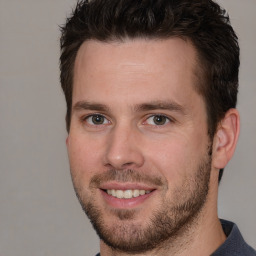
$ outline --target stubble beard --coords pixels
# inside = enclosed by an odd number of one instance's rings
[[[101,240],[110,247],[115,250],[132,254],[139,253],[144,253],[151,250],[164,248],[167,244],[170,246],[180,237],[184,236],[196,222],[199,215],[207,199],[209,189],[209,185],[211,166],[211,153],[204,157],[198,166],[194,176],[186,180],[182,187],[176,188],[173,199],[163,198],[161,203],[157,209],[153,210],[150,218],[143,220],[143,223],[136,222],[136,214],[140,214],[134,210],[116,209],[111,211],[114,220],[110,225],[105,223],[104,214],[104,209],[100,208],[95,201],[93,194],[88,198],[77,185],[73,178],[73,182],[76,194],[84,211],[87,215]],[[112,180],[127,181],[141,181],[146,178],[136,171],[132,170],[124,170],[120,171],[114,170],[109,170],[106,175]],[[160,183],[161,179],[156,182]]]

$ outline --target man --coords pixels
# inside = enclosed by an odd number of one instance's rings
[[[218,185],[225,167],[234,153],[239,133],[239,112],[235,109],[238,88],[239,48],[235,34],[224,11],[215,2],[208,0],[161,0],[157,1],[145,0],[93,0],[79,2],[72,15],[62,29],[60,66],[61,72],[61,82],[67,102],[67,114],[66,118],[68,134],[67,145],[73,183],[78,199],[100,238],[100,256],[125,255],[256,255],[255,250],[245,243],[236,225],[230,222],[218,219],[217,210]]]

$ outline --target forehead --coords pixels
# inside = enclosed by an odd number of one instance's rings
[[[107,68],[115,67],[116,64],[121,65],[125,60],[127,65],[138,64],[151,63],[151,67],[154,68],[160,69],[165,65],[170,65],[171,63],[179,61],[194,67],[194,71],[196,71],[197,64],[197,54],[196,50],[189,39],[183,39],[173,37],[175,38],[163,39],[128,39],[124,41],[102,42],[95,40],[86,40],[79,49],[75,62],[75,70],[80,66],[86,64],[87,68],[98,66],[102,67],[105,63],[106,60],[109,64]],[[90,66],[88,65],[87,61],[90,61]]]
[[[107,96],[112,99],[116,97],[121,99],[125,94],[127,99],[136,100],[136,97],[147,97],[143,94],[147,93],[148,100],[156,100],[157,97],[163,97],[159,100],[165,100],[166,95],[172,95],[178,99],[195,92],[195,87],[199,83],[198,78],[197,57],[196,50],[190,42],[179,38],[172,38],[163,40],[150,40],[143,39],[129,40],[122,42],[102,42],[91,40],[84,42],[78,52],[75,63],[74,72],[74,83],[73,100],[84,100],[80,97],[89,97],[93,96],[97,101],[104,101],[103,96]],[[97,98],[96,91],[99,97]]]

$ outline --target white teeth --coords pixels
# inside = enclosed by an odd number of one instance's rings
[[[133,197],[133,193],[132,190],[128,190],[124,191],[124,198],[128,198],[126,199],[131,198]]]
[[[133,192],[133,196],[136,197],[138,197],[140,195],[139,190],[134,190]]]
[[[116,196],[116,192],[113,188],[111,191],[111,195]]]
[[[140,195],[143,195],[147,192],[145,190],[141,190],[139,191]]]
[[[111,189],[107,190],[107,192],[108,194],[113,196],[114,197],[121,199],[126,198],[124,199],[129,199],[135,197],[141,196],[147,194],[148,194],[152,191],[140,190],[136,190],[138,189],[132,190],[118,190]]]
[[[116,193],[116,197],[119,198],[123,198],[124,194],[125,193],[121,190],[117,190]]]

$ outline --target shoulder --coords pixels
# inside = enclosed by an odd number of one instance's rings
[[[227,237],[226,241],[211,255],[214,256],[226,256],[230,255],[235,256],[256,256],[256,251],[250,246],[246,243],[241,234],[236,224],[232,222],[224,220],[220,220],[222,225],[223,230]]]

